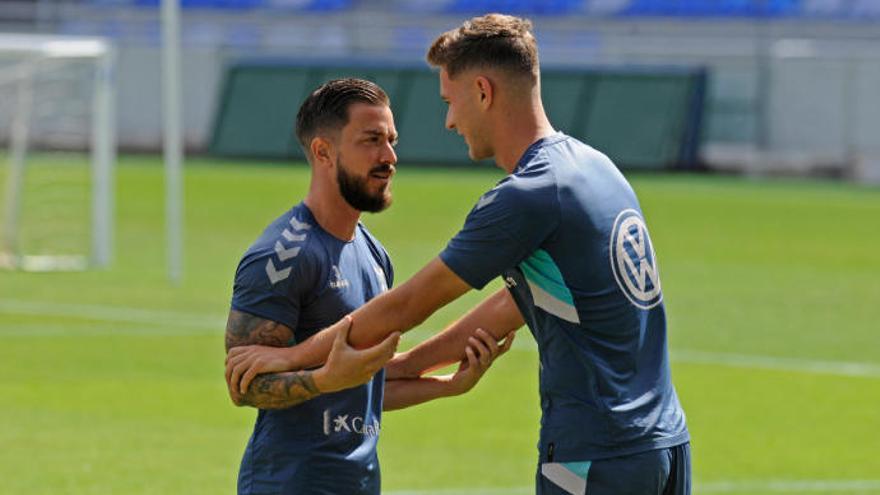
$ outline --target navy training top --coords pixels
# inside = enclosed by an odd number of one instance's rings
[[[539,449],[542,461],[581,462],[630,454],[678,445],[689,440],[684,414],[671,381],[667,344],[666,317],[656,256],[636,195],[614,164],[604,155],[572,137],[559,133],[535,142],[522,156],[514,171],[478,200],[459,232],[440,255],[445,264],[471,286],[480,289],[496,276],[502,275],[538,344],[540,364],[540,392],[542,415]]]
[[[284,324],[294,330],[295,345],[342,318],[386,290],[392,284],[393,272],[390,259],[381,244],[359,222],[353,240],[348,242],[338,239],[322,229],[304,203],[300,203],[269,225],[240,261],[236,274],[231,305],[233,309]],[[254,429],[241,462],[238,484],[238,494],[277,493],[295,493],[303,495],[378,495],[380,491],[379,465],[376,450],[381,418],[384,381],[384,369],[364,385],[320,396],[287,409],[259,411]]]

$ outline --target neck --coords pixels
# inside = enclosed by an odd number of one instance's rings
[[[494,140],[495,160],[497,165],[508,173],[512,173],[519,160],[530,146],[538,140],[551,135],[555,132],[545,112],[539,95],[533,94],[530,102],[518,105],[504,105],[500,107],[510,109],[498,115],[498,120],[493,127],[495,131]]]
[[[322,229],[339,239],[347,242],[354,238],[356,227],[360,217],[360,212],[350,206],[338,192],[329,190],[329,186],[323,187],[313,179],[304,202]]]

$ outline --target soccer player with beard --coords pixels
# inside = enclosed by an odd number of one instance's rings
[[[270,224],[242,258],[237,269],[226,333],[226,349],[252,344],[280,347],[297,346],[325,327],[344,318],[346,325],[336,336],[326,364],[316,369],[258,375],[243,393],[236,384],[228,389],[235,404],[259,408],[256,424],[240,465],[238,494],[379,495],[380,481],[376,447],[381,411],[405,407],[436,398],[464,393],[475,385],[494,359],[510,348],[510,337],[501,345],[482,330],[464,346],[465,357],[454,375],[385,382],[384,364],[393,356],[400,336],[395,332],[373,347],[358,349],[348,346],[348,334],[354,322],[347,315],[392,285],[393,269],[387,252],[359,221],[361,212],[379,212],[391,204],[391,181],[395,172],[397,135],[387,95],[376,84],[358,79],[339,79],[320,86],[304,102],[297,115],[296,133],[312,168],[311,184],[304,200]]]

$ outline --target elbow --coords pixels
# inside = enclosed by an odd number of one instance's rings
[[[229,396],[231,401],[235,406],[240,407],[247,405],[244,400],[243,396],[236,392],[230,389]]]
[[[239,407],[248,406],[253,406],[252,402],[249,397],[245,394],[241,394],[237,388],[229,385],[227,388],[230,400],[235,406]]]

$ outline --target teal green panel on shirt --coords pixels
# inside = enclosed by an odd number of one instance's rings
[[[579,462],[563,463],[564,466],[573,473],[577,475],[581,478],[586,480],[588,476],[589,470],[591,466],[591,461],[587,461],[583,462]]]
[[[565,284],[560,270],[548,253],[544,250],[538,249],[528,258],[519,265],[526,278],[549,294],[561,301],[573,306],[574,302],[572,294]]]

